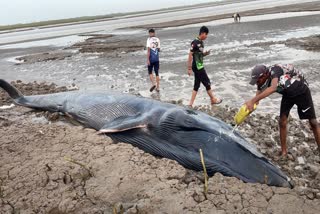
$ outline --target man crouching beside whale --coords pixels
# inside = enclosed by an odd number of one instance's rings
[[[252,69],[250,85],[257,85],[257,92],[255,97],[245,103],[249,111],[253,111],[254,107],[254,104],[267,97],[275,92],[282,94],[282,98],[280,110],[280,117],[279,124],[280,130],[281,152],[282,156],[287,156],[287,150],[286,142],[287,136],[287,122],[290,111],[294,105],[297,105],[299,117],[301,120],[308,119],[320,152],[320,127],[317,121],[312,98],[308,84],[302,73],[291,65],[292,64],[284,65],[277,64],[269,67],[262,65],[257,65]]]

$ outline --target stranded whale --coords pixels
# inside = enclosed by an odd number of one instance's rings
[[[115,140],[131,144],[153,155],[175,160],[186,168],[201,171],[202,167],[199,152],[202,148],[206,168],[209,175],[219,172],[226,176],[236,177],[246,182],[259,183],[265,183],[273,186],[292,187],[289,178],[276,166],[269,161],[241,136],[236,132],[232,134],[232,127],[221,121],[202,112],[154,100],[126,94],[73,91],[45,95],[25,96],[13,86],[4,80],[0,80],[0,86],[9,94],[16,104],[35,109],[53,112],[61,112],[71,117],[84,125],[107,135]]]

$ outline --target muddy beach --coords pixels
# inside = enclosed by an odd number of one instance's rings
[[[252,10],[241,12],[241,15],[245,17],[248,16],[253,16],[270,14],[283,13],[291,12],[312,11],[319,11],[320,9],[320,3],[318,2],[307,2],[307,3],[288,5],[284,6],[280,6],[269,8],[260,9]],[[143,28],[147,29],[152,28],[162,28],[175,27],[193,24],[208,22],[216,20],[225,19],[232,17],[234,13],[229,13],[225,14],[212,16],[209,16],[197,19],[188,19],[177,21],[164,22],[160,23],[145,25],[139,25],[131,28]]]
[[[16,61],[16,65],[23,64],[31,64],[50,61],[61,60],[74,56],[80,53],[102,54],[100,57],[118,58],[126,54],[138,51],[143,50],[145,45],[140,38],[129,36],[119,36],[117,37],[111,34],[92,34],[88,36],[82,35],[80,36],[84,37],[88,37],[84,41],[78,42],[68,47],[62,49],[26,55],[15,58]]]
[[[0,89],[0,213],[223,213],[320,213],[320,156],[308,123],[297,119],[296,109],[293,108],[289,123],[288,142],[289,156],[281,159],[277,116],[281,97],[276,95],[264,100],[258,108],[238,130],[250,142],[257,146],[258,150],[279,167],[292,179],[295,185],[293,189],[279,188],[258,184],[247,184],[235,178],[225,177],[218,173],[209,179],[208,194],[204,194],[204,174],[185,169],[176,162],[168,159],[155,157],[128,144],[113,141],[91,129],[87,129],[60,115],[36,111],[12,105],[12,100]],[[213,83],[216,94],[224,98],[223,105],[212,108],[207,105],[209,101],[202,86],[196,101],[195,109],[205,112],[231,124],[238,108],[255,93],[255,88],[248,85],[248,72],[256,63],[293,63],[304,72],[309,81],[318,117],[320,102],[320,63],[319,14],[276,18],[257,19],[252,21],[243,20],[241,24],[230,23],[216,24],[213,20],[231,16],[227,14],[220,17],[211,17],[199,21],[194,19],[154,24],[162,43],[160,76],[161,80],[161,93],[149,93],[149,86],[147,78],[145,45],[146,35],[145,29],[152,25],[142,25],[132,28],[122,28],[112,33],[106,31],[82,34],[71,37],[4,46],[0,46],[0,77],[10,81],[26,95],[43,94],[73,90],[110,90],[152,98],[180,105],[187,105],[193,84],[193,77],[187,77],[186,62],[189,46],[204,21],[209,26],[210,34],[205,44],[207,49],[214,49],[213,54],[205,60],[205,66]],[[269,13],[275,17],[277,12],[319,11],[319,1],[287,7],[251,11],[241,14],[247,16]]]
[[[257,146],[263,154],[281,167],[291,178],[295,184],[294,189],[269,187],[261,184],[247,184],[235,178],[225,177],[218,173],[209,179],[207,199],[205,197],[203,187],[204,183],[203,174],[185,169],[174,161],[163,158],[157,158],[127,144],[113,142],[110,138],[98,134],[93,130],[84,128],[56,114],[32,111],[26,108],[16,106],[9,109],[0,110],[1,139],[0,172],[0,213],[114,213],[115,209],[119,213],[200,213],[320,213],[320,154],[315,150],[316,145],[306,123],[294,119],[290,120],[289,134],[290,138],[289,147],[290,154],[287,159],[281,159],[279,155],[279,140],[277,124],[277,119],[271,115],[254,115],[239,129],[240,133]],[[54,84],[42,83],[24,83],[19,81],[14,85],[25,94],[42,94],[65,91],[68,87],[58,87]],[[222,119],[228,123],[232,123],[232,119],[236,110],[229,107],[211,109],[207,106],[198,106],[197,109]],[[0,91],[0,106],[9,106],[12,102],[5,92]],[[258,121],[266,121],[261,125]]]

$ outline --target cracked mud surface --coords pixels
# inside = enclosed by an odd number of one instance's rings
[[[315,143],[305,123],[291,119],[289,135],[291,138],[288,146],[291,152],[289,158],[285,160],[280,159],[276,153],[279,149],[278,134],[276,119],[269,115],[264,116],[252,115],[244,126],[240,127],[240,132],[258,146],[259,150],[276,163],[295,181],[296,187],[292,189],[270,187],[259,184],[247,184],[235,178],[225,177],[218,173],[209,179],[207,200],[203,192],[203,174],[185,169],[174,161],[152,156],[130,145],[123,143],[115,143],[109,138],[103,135],[97,135],[96,131],[76,126],[57,115],[43,112],[34,112],[24,107],[15,107],[0,111],[0,213],[112,213],[116,211],[120,213],[233,213],[320,213],[320,159],[319,154],[315,150]],[[24,94],[41,94],[67,90],[66,86],[57,88],[54,84],[38,83],[25,84],[20,82],[15,84]],[[231,122],[235,110],[226,108],[209,109],[205,106],[200,106],[199,109],[224,119],[227,123]],[[0,106],[7,105],[13,103],[1,89],[0,94]],[[264,125],[258,122],[265,119]],[[302,156],[304,163],[299,162]]]

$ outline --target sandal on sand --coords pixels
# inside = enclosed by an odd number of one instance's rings
[[[158,89],[157,87],[156,90],[159,94],[160,90],[159,87]]]
[[[216,102],[211,102],[211,105],[216,105],[222,103],[223,100],[221,99],[216,98],[215,101]]]
[[[152,92],[156,87],[154,84],[150,89],[150,92]]]

